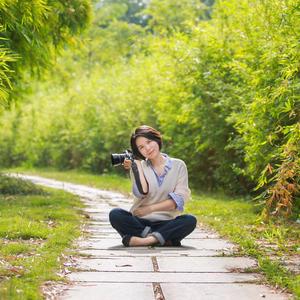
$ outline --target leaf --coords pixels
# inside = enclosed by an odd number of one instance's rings
[[[114,265],[117,267],[132,267],[132,265],[128,264],[124,264],[120,265]]]

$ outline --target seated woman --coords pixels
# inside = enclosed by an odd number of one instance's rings
[[[137,128],[131,137],[131,146],[135,160],[125,159],[123,164],[125,169],[130,170],[133,187],[133,193],[135,197],[135,201],[129,212],[119,208],[112,209],[109,215],[110,223],[122,237],[122,242],[124,246],[147,246],[159,244],[163,246],[181,246],[181,240],[191,233],[195,229],[197,221],[194,216],[180,213],[184,210],[184,205],[190,195],[190,191],[188,185],[188,174],[186,166],[182,160],[170,157],[161,152],[162,142],[162,137],[159,131],[149,126],[144,125]],[[135,172],[132,171],[133,164],[136,164]]]

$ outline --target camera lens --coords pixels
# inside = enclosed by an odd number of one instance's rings
[[[126,157],[126,155],[124,154],[111,154],[111,159],[112,165],[118,165],[123,163]]]

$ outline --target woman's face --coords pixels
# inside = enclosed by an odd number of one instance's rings
[[[159,146],[157,142],[144,137],[138,137],[136,140],[136,145],[140,153],[146,158],[151,160],[158,156],[160,153]]]

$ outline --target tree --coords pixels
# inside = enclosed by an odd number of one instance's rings
[[[29,71],[32,74],[40,74],[43,69],[49,67],[55,54],[64,44],[72,41],[72,36],[76,34],[86,27],[91,17],[91,5],[89,0],[0,0],[0,22],[2,26],[0,34],[1,69],[0,76],[0,90],[3,91],[0,95],[0,104],[8,103],[13,97],[8,97],[13,89],[17,92],[25,71]]]
[[[155,32],[165,35],[165,34],[169,34],[175,30],[176,31],[190,32],[193,26],[195,26],[201,19],[205,18],[205,14],[209,7],[204,3],[198,0],[168,0],[164,1],[156,0],[152,0],[149,4],[148,8],[144,12],[150,16],[149,24],[149,28]]]
[[[147,7],[149,0],[101,0],[96,7],[96,8],[101,10],[106,13],[106,15],[108,18],[112,16],[117,17],[118,20],[143,26],[146,26],[148,18],[142,11]],[[119,11],[122,11],[122,13],[118,15],[115,14]]]

